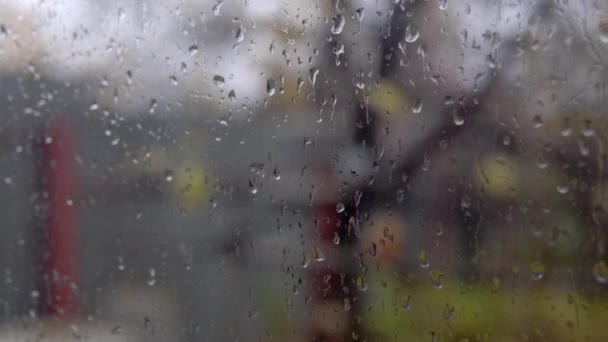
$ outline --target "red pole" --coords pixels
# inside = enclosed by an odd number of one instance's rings
[[[43,177],[46,181],[46,187],[48,206],[46,214],[45,227],[46,238],[44,243],[46,252],[44,264],[44,274],[47,286],[46,314],[60,315],[66,318],[76,316],[79,310],[79,303],[77,295],[76,278],[77,268],[75,255],[77,243],[77,234],[75,200],[77,194],[78,180],[74,163],[75,149],[73,127],[64,119],[58,119],[50,124],[49,135],[43,138],[42,147]]]

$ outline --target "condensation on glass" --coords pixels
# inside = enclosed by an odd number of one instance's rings
[[[608,135],[608,5],[602,1],[428,0],[152,0],[146,1],[0,0],[0,341],[608,341]]]

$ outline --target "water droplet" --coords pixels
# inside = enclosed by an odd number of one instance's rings
[[[595,135],[595,131],[593,127],[592,128],[592,123],[588,120],[586,120],[582,128],[581,129],[581,134],[585,137],[590,137],[594,135]]]
[[[332,51],[335,56],[335,61],[336,65],[340,65],[340,55],[344,53],[345,49],[345,48],[344,44],[340,42],[336,42],[334,48],[333,46]]]
[[[397,189],[399,190],[396,190],[396,201],[399,203],[403,202],[403,201],[405,198],[405,191],[401,189]]]
[[[258,314],[258,311],[254,309],[253,310],[249,310],[248,313],[248,317],[249,319],[253,319],[257,318]]]
[[[448,7],[448,0],[439,0],[439,9],[442,10],[446,10]]]
[[[89,109],[92,111],[96,111],[99,107],[99,105],[95,102],[94,102],[90,105]]]
[[[364,89],[365,87],[364,74],[363,72],[359,72],[355,78],[355,86],[360,89]]]
[[[171,182],[173,179],[173,172],[170,170],[166,170],[164,174],[164,177],[167,182]]]
[[[433,286],[437,289],[442,289],[443,287],[443,274],[440,272],[436,270],[431,270],[429,273],[430,279]]]
[[[603,44],[608,44],[608,21],[603,21],[601,22],[600,22],[598,27],[600,40]]]
[[[280,180],[281,178],[281,177],[280,173],[277,167],[275,167],[273,171],[273,178],[276,180]]]
[[[331,29],[331,33],[337,35],[341,33],[342,32],[345,25],[345,18],[343,15],[339,14],[337,16],[332,19],[333,23]]]
[[[453,113],[453,121],[456,126],[461,126],[463,125],[465,121],[463,117],[459,112],[455,111]]]
[[[569,185],[567,182],[563,182],[563,183],[556,186],[556,189],[558,193],[564,195],[568,193],[570,189]]]
[[[543,264],[537,261],[536,261],[529,264],[529,268],[531,273],[532,279],[536,280],[538,281],[543,279],[545,271],[545,268]]]
[[[66,199],[66,205],[71,207],[72,205],[73,207],[74,202],[71,198],[67,198],[69,199]]]
[[[120,256],[118,256],[117,259],[117,264],[118,262],[117,268],[119,271],[123,271],[125,270],[124,257]]]
[[[427,268],[430,266],[430,262],[427,251],[423,249],[424,250],[421,250],[419,254],[419,258],[420,266],[423,268]]]
[[[276,91],[276,81],[273,79],[271,78],[267,80],[266,89],[267,94],[269,97],[274,95]]]
[[[76,340],[80,340],[82,339],[82,335],[80,330],[78,326],[74,324],[71,324],[70,327],[72,334],[73,338]]]
[[[240,25],[235,34],[235,38],[236,42],[241,42],[244,40],[245,32],[245,28],[241,25]]]
[[[194,55],[198,53],[198,46],[196,45],[191,45],[188,50],[191,55]]]
[[[149,278],[147,282],[148,285],[150,286],[154,286],[156,283],[156,272],[154,268],[150,268],[148,271],[148,274]]]
[[[172,85],[177,86],[178,84],[178,80],[176,76],[172,75],[173,76],[169,76],[171,77],[169,78]]]
[[[608,282],[608,265],[603,261],[598,261],[593,267],[592,272],[594,277],[597,282],[603,284],[607,284]]]
[[[414,104],[411,109],[412,113],[417,114],[418,114],[421,112],[423,105],[422,99],[420,98],[416,98],[416,100]]]
[[[410,310],[412,305],[412,297],[413,296],[409,295],[405,298],[405,300],[402,299],[403,305],[402,305],[405,310]]]
[[[237,101],[236,100],[235,90],[234,92],[234,90],[230,90],[230,92],[228,94],[228,98],[233,102]]]
[[[366,291],[368,287],[368,285],[363,276],[359,276],[356,280],[356,286],[358,290],[362,291]]]
[[[336,204],[336,212],[338,213],[342,213],[345,209],[345,207],[343,203],[340,202]]]
[[[332,240],[335,245],[339,245],[340,243],[340,239],[341,241],[339,234],[336,232],[334,232],[334,235],[333,240]]]
[[[303,268],[307,268],[310,262],[310,260],[308,257],[306,252],[302,252],[301,256],[300,257],[300,266]]]
[[[319,73],[319,69],[318,69],[315,67],[314,67],[309,70],[309,80],[313,86],[313,88],[316,82],[317,77]]]
[[[325,260],[325,256],[321,249],[315,246],[314,248],[313,246],[313,259],[318,262],[321,262]]]
[[[416,25],[412,24],[408,24],[406,27],[405,34],[405,41],[408,43],[412,43],[419,39],[420,33]]]
[[[223,5],[223,3],[222,1],[218,1],[212,8],[212,13],[213,11],[214,16],[219,16],[221,12],[221,9]]]
[[[149,114],[154,114],[154,113],[156,109],[158,104],[156,99],[151,99],[149,104],[148,109]]]
[[[535,115],[533,118],[533,124],[534,128],[541,128],[543,125],[543,121],[541,116],[539,115]]]
[[[362,8],[358,8],[355,12],[355,15],[357,19],[357,20],[360,24],[363,20],[365,16],[365,9],[364,7],[360,7]]]
[[[249,180],[249,189],[250,193],[254,195],[258,193],[258,188],[252,180]]]
[[[349,311],[351,307],[349,298],[344,298],[344,310],[345,312]]]
[[[486,57],[486,63],[489,69],[494,69],[497,67],[497,63],[494,57],[490,54],[489,53]]]
[[[225,80],[223,76],[219,75],[215,75],[214,77],[213,75],[213,81],[215,85],[219,88],[221,88],[224,86],[225,82]]]
[[[452,306],[448,304],[446,304],[446,305],[443,312],[443,316],[444,320],[449,321],[453,318],[455,310],[455,307]]]

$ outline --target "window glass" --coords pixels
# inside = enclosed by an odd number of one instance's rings
[[[429,0],[0,0],[0,341],[608,341],[608,177],[607,133],[608,4],[601,1]]]

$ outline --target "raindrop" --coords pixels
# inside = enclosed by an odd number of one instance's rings
[[[603,261],[598,261],[593,267],[592,272],[594,277],[597,282],[603,284],[607,284],[608,282],[608,265]]]
[[[331,33],[337,35],[341,33],[342,32],[345,25],[345,18],[343,15],[339,14],[337,16],[332,19],[333,23],[331,29]]]
[[[427,251],[423,249],[424,250],[421,250],[419,254],[419,258],[420,266],[423,268],[428,268],[430,265],[430,263]]]
[[[358,290],[362,291],[366,291],[368,287],[368,285],[364,277],[360,276],[356,279],[356,286]]]
[[[494,69],[497,67],[497,63],[494,57],[490,54],[489,53],[486,57],[486,63],[489,69]]]
[[[69,199],[66,199],[66,205],[71,207],[71,205],[72,207],[74,203],[72,199],[71,198],[67,198]]]
[[[563,183],[556,186],[556,189],[558,193],[564,195],[568,193],[570,189],[569,184],[566,182]]]
[[[196,45],[191,45],[188,50],[191,55],[194,55],[198,53],[198,46]]]
[[[533,124],[534,128],[541,128],[543,125],[543,121],[541,116],[539,115],[535,115],[533,118]]]
[[[363,72],[359,72],[355,78],[355,86],[360,89],[364,89],[365,87],[364,75]]]
[[[245,32],[245,28],[241,25],[240,25],[235,34],[235,38],[236,42],[242,42],[244,39]]]
[[[280,180],[281,178],[281,177],[280,173],[277,167],[275,167],[273,171],[273,178],[276,180]]]
[[[225,82],[224,76],[216,75],[213,77],[213,81],[216,86],[220,88],[222,88],[224,86]]]
[[[172,75],[173,76],[169,76],[171,77],[169,78],[172,85],[177,86],[178,84],[178,80],[176,76]]]
[[[92,111],[97,111],[95,110],[99,109],[99,105],[95,102],[94,102],[90,105],[89,109]]]
[[[344,298],[344,310],[345,312],[349,311],[351,307],[349,298]]]
[[[581,134],[585,137],[590,137],[594,135],[595,135],[595,131],[593,127],[591,122],[587,120],[581,130]]]
[[[536,261],[529,264],[529,268],[531,273],[532,279],[537,280],[542,280],[544,276],[545,270],[545,268],[543,264],[537,261]]]
[[[422,99],[418,97],[417,99],[416,97],[416,101],[414,104],[411,109],[412,113],[417,114],[418,114],[421,112],[423,105]]]
[[[319,69],[318,69],[315,67],[314,67],[309,70],[309,80],[313,86],[313,88],[316,82],[317,77],[319,73]]]
[[[223,5],[223,1],[218,1],[212,8],[212,9],[214,16],[219,16],[221,11],[221,9]]]
[[[78,326],[74,324],[73,323],[70,327],[72,334],[73,338],[77,340],[81,340],[82,338],[82,334]]]
[[[302,252],[301,256],[300,257],[300,266],[303,268],[307,268],[310,262],[310,260],[308,257],[306,252]]]
[[[440,272],[436,270],[431,270],[429,273],[431,282],[433,286],[437,289],[442,289],[443,287],[443,274]]]
[[[253,319],[257,318],[258,314],[258,311],[254,309],[253,310],[249,310],[248,313],[248,317],[249,319]]]
[[[266,91],[268,96],[272,96],[275,94],[276,90],[276,81],[273,79],[271,78],[267,80]]]
[[[231,101],[235,102],[236,101],[236,97],[235,92],[234,90],[230,90],[229,94],[228,92],[228,97]]]
[[[332,49],[332,51],[335,56],[335,63],[336,65],[340,65],[340,55],[344,53],[345,49],[344,44],[339,42],[336,42],[335,46]]]
[[[314,248],[313,246],[313,259],[318,262],[321,262],[325,260],[325,256],[321,249],[315,246]]]
[[[461,114],[456,111],[454,111],[453,114],[453,121],[456,126],[461,126],[463,125],[465,121]]]
[[[149,278],[147,282],[148,285],[150,286],[154,286],[156,283],[156,272],[154,268],[150,268],[148,271],[148,274]]]
[[[598,27],[600,40],[603,44],[608,44],[608,21],[603,21],[601,22],[600,22]]]
[[[420,33],[416,25],[412,24],[408,24],[406,27],[405,34],[405,41],[408,43],[412,43],[416,41],[419,37]]]
[[[117,259],[117,264],[118,262],[117,268],[119,271],[123,271],[125,270],[124,257],[120,256],[118,256]]]
[[[443,312],[443,316],[444,320],[449,321],[453,318],[455,310],[455,307],[452,306],[448,304],[446,304],[446,305]]]
[[[345,207],[343,203],[339,202],[338,204],[337,202],[336,208],[336,212],[338,213],[342,213],[345,209]]]
[[[360,8],[359,8],[355,11],[355,15],[357,19],[357,20],[360,24],[363,20],[365,15],[365,9],[366,8],[362,7]]]
[[[166,170],[164,174],[164,177],[167,182],[171,182],[173,179],[173,172],[170,170]]]
[[[258,188],[252,180],[249,180],[249,189],[250,193],[254,195],[257,194],[258,190]]]
[[[397,189],[399,190],[396,190],[396,201],[399,203],[403,202],[403,201],[405,198],[405,191],[401,189]]]
[[[155,111],[157,107],[157,103],[156,99],[151,99],[149,104],[148,109],[149,114],[154,114]]]
[[[333,240],[332,240],[335,245],[339,245],[340,243],[340,237],[338,233],[336,232],[334,232],[334,235]]]
[[[439,0],[439,9],[444,10],[446,10],[448,7],[448,0]]]
[[[408,295],[405,300],[403,306],[404,309],[406,310],[410,310],[412,305],[412,296],[410,295]]]

